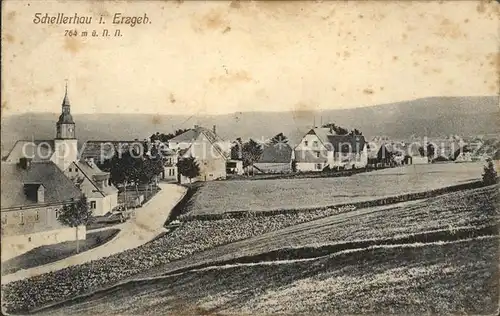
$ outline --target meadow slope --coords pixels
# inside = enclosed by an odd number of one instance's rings
[[[131,282],[79,299],[72,299],[40,313],[78,314],[106,312],[112,314],[149,314],[180,313],[184,314],[272,312],[297,313],[308,311],[331,313],[399,312],[416,313],[480,313],[491,311],[498,303],[498,242],[499,194],[498,185],[484,188],[457,192],[429,199],[403,203],[398,205],[364,209],[331,216],[282,229],[275,229],[284,221],[290,221],[285,215],[211,221],[194,221],[183,224],[173,235],[189,228],[192,234],[186,235],[179,244],[163,248],[166,253],[184,251],[186,257],[128,276]],[[413,234],[419,234],[424,237],[422,242],[407,241],[403,244],[381,245],[383,239],[393,240]],[[337,249],[312,256],[309,248],[337,245],[352,242],[351,248]],[[278,260],[272,251],[294,249],[294,260]],[[187,255],[195,245],[206,245],[210,242],[214,245],[226,242],[228,244]],[[445,241],[435,238],[436,230],[445,232]],[[367,240],[374,242],[359,249],[360,242]],[[249,236],[237,243],[232,236]],[[134,260],[129,262],[127,269],[133,269]],[[467,235],[456,233],[467,228]],[[308,251],[308,258],[299,258]],[[442,298],[441,305],[436,305],[438,298]],[[148,257],[140,257],[142,263]],[[485,227],[494,227],[484,232]]]
[[[372,200],[379,198],[409,193],[422,192],[481,179],[483,163],[467,163],[463,164],[450,163],[446,164],[412,165],[357,174],[349,177],[287,179],[222,181],[206,182],[194,195],[188,210],[193,215],[237,211],[266,211],[278,209],[287,209],[321,207],[338,204]]]
[[[334,314],[387,313],[410,314],[493,314],[497,310],[499,293],[498,253],[499,237],[490,237],[449,243],[438,243],[364,249],[360,251],[339,253],[305,261],[291,261],[224,266],[191,271],[157,279],[134,282],[53,308],[40,312],[46,315],[84,315],[93,314],[122,315],[154,315],[175,314],[182,315],[233,314],[262,315],[274,313],[296,314],[307,313],[330,315]]]

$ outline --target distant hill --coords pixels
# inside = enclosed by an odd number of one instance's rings
[[[315,113],[316,125],[320,125],[320,116],[324,124],[328,121],[350,129],[357,128],[370,139],[374,136],[384,135],[394,139],[408,138],[412,135],[435,137],[453,134],[465,136],[483,134],[500,133],[500,110],[498,97],[487,96],[483,97],[433,97],[360,108],[333,110],[325,110]],[[280,132],[285,133],[293,144],[313,125],[313,112],[303,112],[241,112],[223,115],[203,116],[156,115],[144,114],[75,114],[74,118],[77,124],[77,135],[80,140],[97,139],[105,140],[134,139],[142,139],[157,131],[169,133],[178,128],[187,128],[197,124],[210,128],[215,125],[219,134],[228,141],[238,137],[247,138],[267,139]],[[2,153],[10,149],[16,139],[29,139],[33,136],[38,139],[52,139],[55,133],[55,123],[59,114],[53,113],[26,113],[26,114],[1,117]]]

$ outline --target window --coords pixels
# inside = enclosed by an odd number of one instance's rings
[[[308,146],[308,141],[304,141],[304,146]]]
[[[30,237],[28,237],[28,242],[31,242],[32,240],[32,238]]]
[[[321,170],[322,169],[322,165],[319,163],[320,164],[316,164],[316,170]]]
[[[36,211],[35,216],[35,221],[37,221],[38,223],[39,219],[39,213],[40,212]]]
[[[21,212],[19,218],[20,216],[20,223],[18,224],[23,225],[24,225],[24,214],[22,213]]]
[[[70,166],[69,171],[70,172],[72,172],[72,168]]]
[[[316,157],[319,158],[320,156],[320,152],[316,152]]]
[[[90,207],[91,209],[95,209],[96,207],[96,201],[91,201],[90,203]]]
[[[313,141],[313,147],[318,147],[318,141]]]
[[[58,219],[60,215],[60,211],[57,209],[55,211],[55,215],[56,219]]]
[[[7,215],[3,216],[2,215],[1,220],[2,224],[7,224]]]

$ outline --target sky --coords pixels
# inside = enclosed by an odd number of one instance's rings
[[[422,1],[349,1],[269,1],[253,2],[221,1],[41,1],[6,0],[2,2],[2,116],[29,112],[59,112],[67,79],[72,113],[135,113],[204,115],[251,111],[289,111],[349,108],[387,103],[432,96],[473,96],[496,95],[500,87],[499,24],[500,6],[497,2],[463,1],[426,2]],[[92,25],[50,25],[33,23],[36,12],[55,16],[59,13],[93,18]],[[89,31],[96,30],[100,34],[104,28],[113,31],[120,28],[121,37],[65,36],[65,30]],[[116,12],[126,16],[147,16],[151,23],[113,25],[112,20]],[[98,24],[100,16],[106,24]]]

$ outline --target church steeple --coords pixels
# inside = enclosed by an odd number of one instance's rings
[[[64,98],[62,104],[62,109],[58,121],[56,125],[56,138],[61,139],[75,139],[75,124],[73,120],[72,116],[70,112],[70,104],[68,94],[68,87],[66,82]]]

